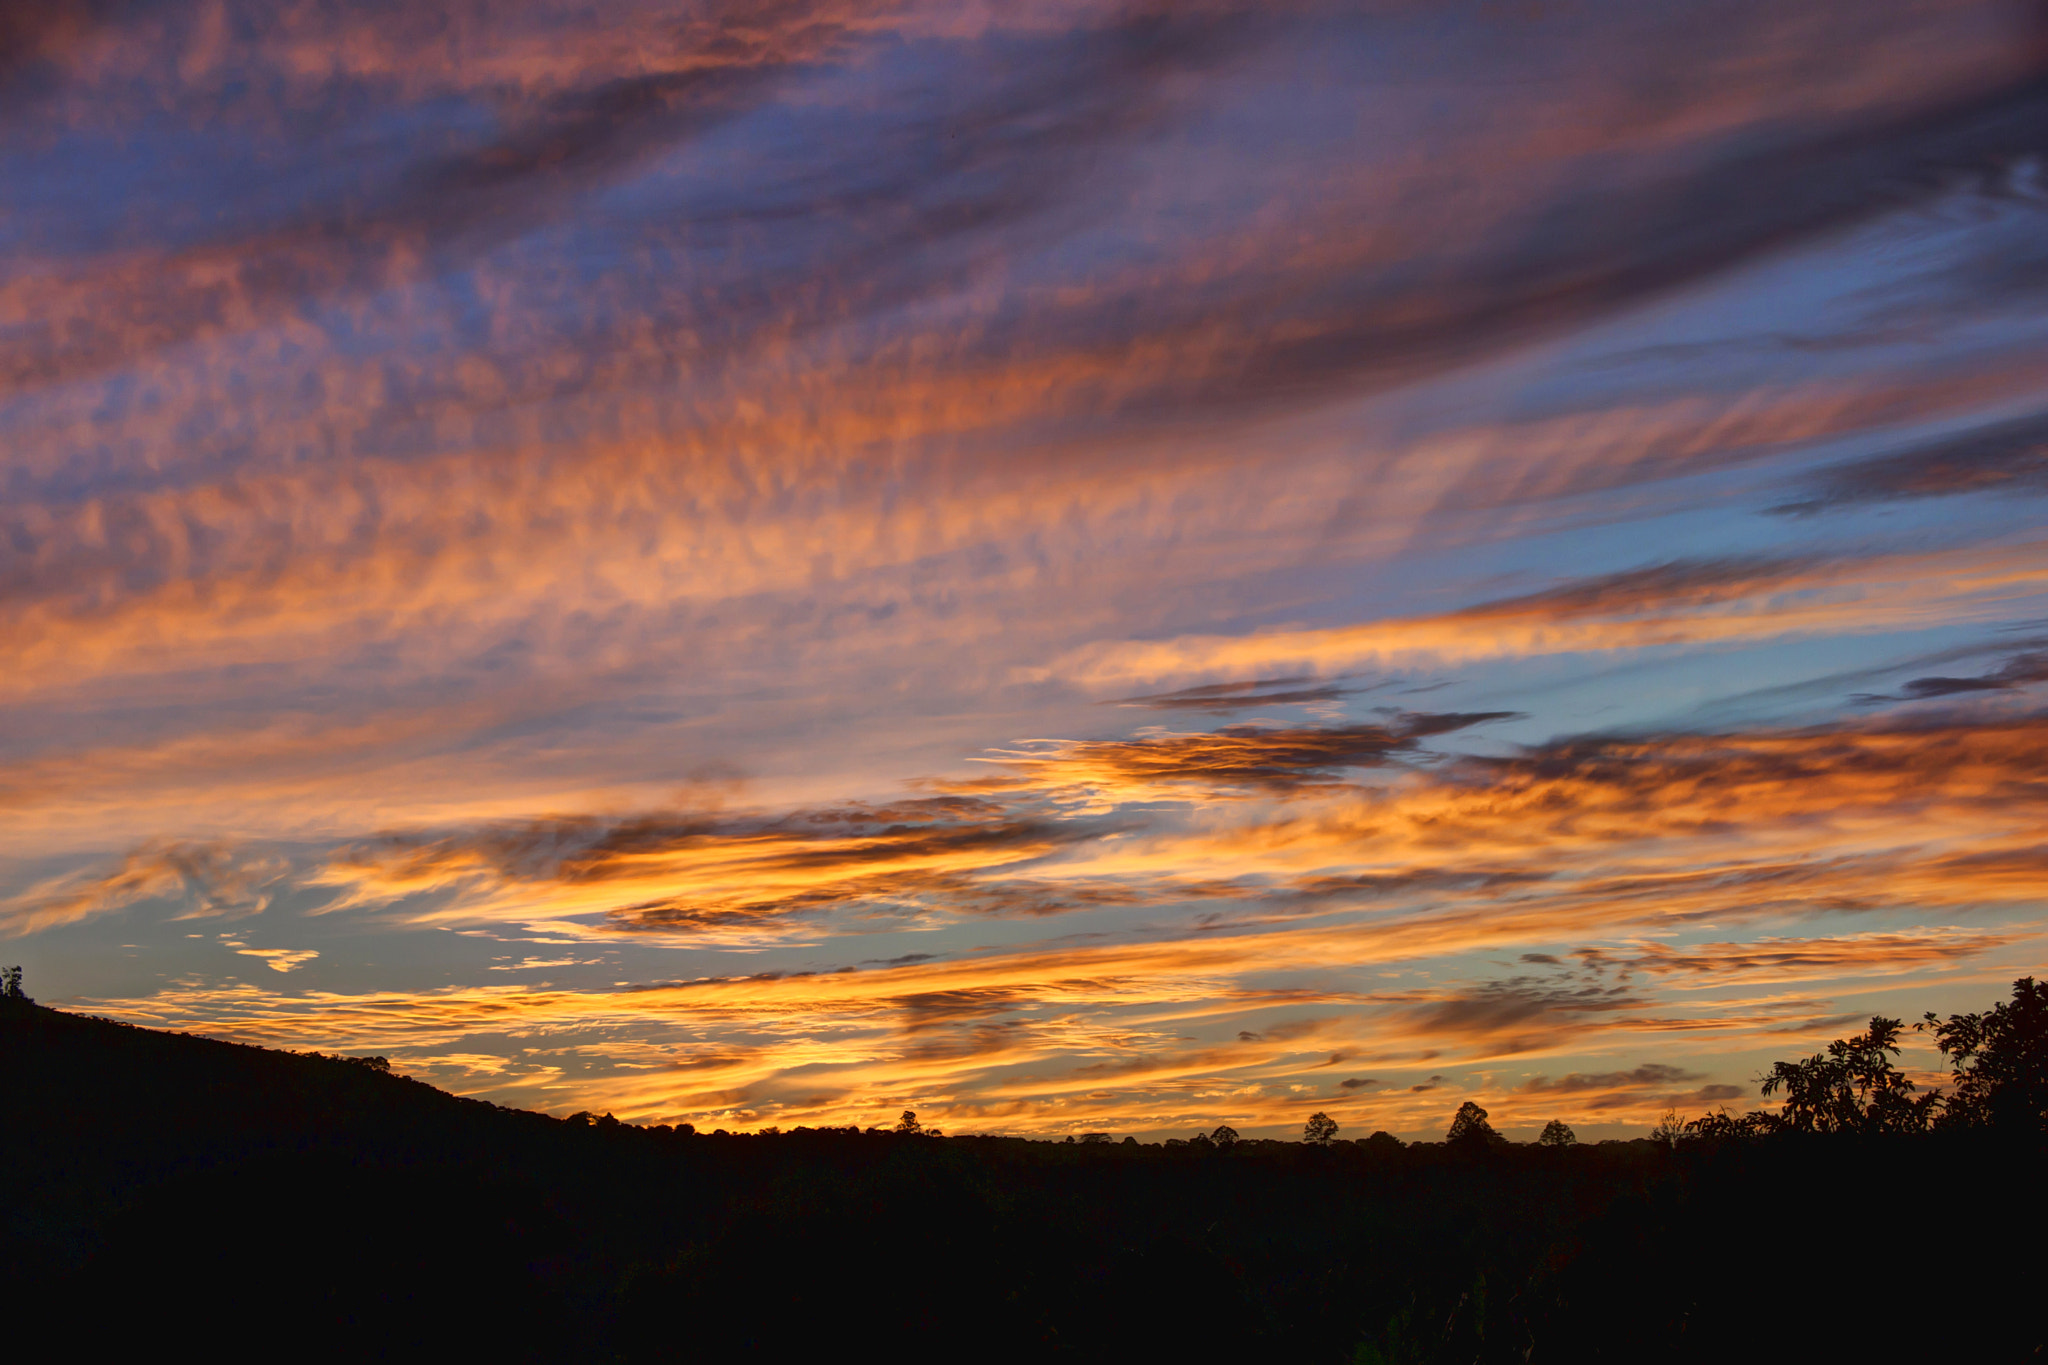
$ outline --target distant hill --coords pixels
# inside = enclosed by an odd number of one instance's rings
[[[449,1094],[392,1073],[381,1059],[346,1058],[278,1051],[179,1033],[166,1033],[28,1004],[0,1012],[0,1026],[9,1048],[9,1087],[16,1104],[39,1114],[36,1130],[46,1138],[95,1136],[144,1118],[161,1139],[204,1143],[353,1143],[496,1122],[515,1111]]]
[[[806,1357],[867,1349],[982,1360],[1556,1361],[1718,1358],[1763,1342],[1816,1359],[2037,1360],[2048,1338],[2038,1310],[2045,1188],[2039,1150],[1975,1137],[1572,1147],[1364,1143],[1160,1147],[803,1130],[774,1137],[721,1137],[560,1120],[455,1097],[361,1060],[292,1054],[118,1024],[0,1001],[6,1195],[0,1225],[15,1328],[47,1318],[73,1355],[156,1349],[195,1336],[227,1353],[362,1359],[448,1352],[507,1359],[627,1360]]]
[[[0,1054],[6,1057],[4,1265],[10,1284],[39,1286],[43,1302],[73,1302],[83,1331],[107,1346],[162,1341],[163,1324],[285,1313],[329,1325],[356,1343],[402,1334],[446,1335],[457,1327],[449,1314],[462,1294],[484,1294],[498,1306],[461,1327],[469,1338],[542,1344],[565,1319],[549,1298],[545,1260],[572,1251],[576,1239],[549,1208],[548,1182],[537,1180],[553,1139],[580,1136],[556,1120],[460,1098],[361,1061],[288,1053],[139,1028],[12,1002],[0,1012]],[[123,1306],[112,1316],[90,1306],[112,1301]]]

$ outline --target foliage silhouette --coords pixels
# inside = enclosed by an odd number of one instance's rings
[[[1782,1131],[1777,1114],[1760,1111],[1731,1116],[1724,1107],[1715,1113],[1688,1120],[1684,1125],[1686,1139],[1722,1142],[1743,1140],[1769,1136]]]
[[[23,987],[23,969],[18,965],[0,969],[0,1001],[22,1004],[33,1004],[33,999],[25,994]]]
[[[1995,1127],[2015,1133],[2048,1135],[2048,988],[2027,977],[2014,981],[2012,1001],[1996,1003],[1989,1012],[1951,1016],[1944,1022],[1930,1011],[1916,1028],[1930,1029],[1942,1054],[1951,1061],[1954,1089],[1946,1099],[1939,1122],[1946,1127]]]
[[[1447,1132],[1445,1141],[1452,1146],[1467,1149],[1484,1148],[1504,1141],[1488,1122],[1488,1111],[1471,1101],[1466,1101],[1460,1106]]]
[[[1338,1124],[1325,1113],[1317,1112],[1304,1124],[1303,1141],[1310,1144],[1326,1146],[1333,1140],[1340,1129]]]
[[[1567,1147],[1577,1143],[1575,1131],[1561,1120],[1553,1119],[1546,1124],[1537,1141],[1538,1145],[1544,1147]]]
[[[1778,1062],[1762,1081],[1762,1093],[1768,1097],[1782,1090],[1786,1097],[1775,1126],[1787,1131],[1809,1133],[1913,1133],[1927,1130],[1941,1099],[1938,1091],[1914,1098],[1915,1084],[1896,1069],[1891,1059],[1899,1053],[1898,1039],[1903,1026],[1900,1020],[1874,1016],[1866,1033],[1830,1043],[1828,1051],[1799,1062]]]

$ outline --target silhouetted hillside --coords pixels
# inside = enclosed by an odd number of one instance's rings
[[[2047,1338],[2037,1309],[2044,1196],[2039,1140],[1992,1129],[1537,1147],[1502,1143],[1468,1113],[1458,1142],[1055,1143],[832,1130],[737,1138],[561,1120],[456,1098],[366,1063],[167,1035],[6,1001],[0,1015],[7,1078],[5,1270],[30,1312],[64,1320],[85,1353],[148,1347],[191,1332],[265,1354],[410,1357],[434,1349],[501,1357],[606,1360],[811,1356],[859,1348],[997,1360],[1201,1358],[1346,1362],[1697,1359],[1760,1347],[1814,1358],[2036,1359]]]

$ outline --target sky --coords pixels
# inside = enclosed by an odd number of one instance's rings
[[[920,1119],[954,1133],[1294,1136],[1320,1110],[1352,1136],[1438,1137],[1466,1099],[1519,1139],[1562,1117],[1584,1138],[1638,1136],[1662,1117],[1758,1107],[1757,1074],[1886,1016],[1983,1009],[2048,959],[2048,10],[2035,0],[1473,0],[1131,4],[1084,0],[43,0],[0,15],[0,945],[45,1005],[273,1047],[373,1055],[446,1089],[524,1107],[741,1131]],[[1930,1082],[1941,1059],[1914,1036],[1903,1064]]]

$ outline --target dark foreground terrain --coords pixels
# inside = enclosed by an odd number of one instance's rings
[[[4,1270],[16,1340],[61,1336],[80,1359],[128,1349],[289,1357],[410,1358],[445,1349],[468,1358],[598,1360],[827,1357],[878,1350],[904,1359],[1350,1362],[1773,1359],[2015,1361],[2044,1359],[2044,1176],[2039,1138],[1982,1128],[1896,1136],[1798,1135],[1544,1148],[1505,1144],[1243,1143],[1231,1148],[1075,1144],[827,1131],[733,1138],[561,1120],[454,1097],[359,1061],[284,1053],[138,1029],[7,1000],[0,1016],[4,1093]]]

